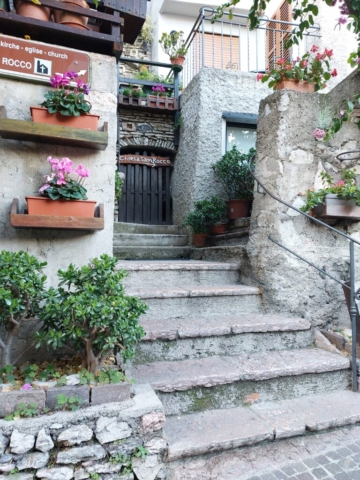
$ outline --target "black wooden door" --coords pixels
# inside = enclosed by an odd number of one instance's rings
[[[151,167],[146,165],[120,164],[119,171],[125,173],[125,178],[122,197],[119,203],[119,211],[118,216],[119,222],[159,225],[168,225],[172,224],[172,210],[171,183],[172,167]]]

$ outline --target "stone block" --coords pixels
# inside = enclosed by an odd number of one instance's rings
[[[17,390],[19,391],[0,392],[0,417],[4,417],[14,412],[20,403],[23,403],[27,405],[34,402],[39,410],[43,409],[45,406],[45,392],[41,390]]]
[[[90,474],[86,472],[87,471],[83,468],[81,468],[75,471],[75,477],[74,475],[75,480],[81,480],[88,479],[90,476]]]
[[[72,468],[66,467],[62,467],[58,468],[53,468],[49,469],[47,468],[43,468],[37,471],[36,473],[36,477],[38,478],[42,478],[52,480],[70,480],[74,478],[74,473]],[[85,478],[89,478],[87,477],[82,477]]]
[[[107,454],[104,448],[100,445],[88,445],[90,446],[79,447],[75,447],[58,453],[56,463],[61,464],[76,464],[88,460],[99,460],[105,458]]]
[[[35,435],[20,433],[18,430],[14,429],[11,436],[10,441],[10,449],[12,453],[18,454],[22,454],[27,452],[33,448],[35,441]]]
[[[33,480],[33,478],[34,478],[32,473],[19,473],[14,476],[2,475],[0,476],[0,480],[10,480],[12,477],[17,480]]]
[[[115,384],[109,384],[93,385],[91,389],[91,405],[97,405],[105,403],[119,402],[130,399],[131,387],[130,383],[126,382]]]
[[[0,462],[0,472],[3,473],[10,473],[14,468],[14,464],[10,463],[1,464]]]
[[[116,417],[100,417],[96,423],[96,427],[95,434],[98,441],[102,444],[107,443],[126,438],[131,436],[132,430],[130,426],[125,422],[118,422]]]
[[[84,385],[85,386],[68,386],[49,388],[46,393],[46,407],[50,409],[55,409],[57,406],[57,399],[58,395],[62,394],[68,397],[76,397],[82,399],[82,406],[86,406],[89,405],[89,390],[88,386]]]
[[[9,438],[5,436],[0,432],[0,455],[4,453],[6,448],[9,443]]]
[[[45,467],[49,460],[49,454],[48,452],[44,453],[40,452],[34,452],[23,456],[21,460],[16,463],[16,467],[21,471],[21,470],[32,469],[36,469]]]
[[[127,455],[131,456],[139,445],[143,446],[143,442],[141,438],[132,436],[119,442],[112,444],[108,445],[104,445],[108,453],[112,456],[118,454],[123,455]],[[151,452],[154,453],[156,452]]]
[[[146,459],[136,458],[133,461],[133,470],[138,480],[154,480],[163,465],[159,463],[157,455],[150,455],[145,458]]]
[[[151,412],[151,413],[143,415],[141,419],[141,423],[143,431],[147,433],[155,431],[162,429],[165,424],[166,419],[164,413],[160,412]]]
[[[57,439],[57,444],[62,445],[68,446],[72,446],[87,441],[91,439],[93,435],[93,431],[86,425],[77,425],[69,428],[65,430],[61,433]]]
[[[50,450],[54,447],[54,444],[50,435],[46,434],[46,433],[44,428],[39,431],[39,432],[37,437],[35,446],[36,450],[38,450],[42,452],[46,452]]]

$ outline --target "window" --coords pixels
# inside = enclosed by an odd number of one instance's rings
[[[256,125],[252,124],[246,124],[230,123],[226,122],[226,139],[225,150],[228,151],[235,145],[239,151],[243,153],[247,153],[251,148],[255,148],[256,142]]]

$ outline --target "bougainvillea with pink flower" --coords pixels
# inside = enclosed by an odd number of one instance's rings
[[[321,52],[317,46],[313,45],[308,53],[307,51],[301,58],[299,57],[291,61],[281,58],[277,60],[275,67],[265,74],[257,74],[257,80],[264,83],[267,82],[269,87],[275,90],[277,84],[284,80],[306,81],[315,84],[315,92],[326,87],[326,82],[332,77],[337,76],[337,70],[330,67],[330,60],[333,55],[333,51],[326,48]]]
[[[74,167],[73,161],[66,157],[60,159],[49,156],[47,160],[51,166],[51,171],[50,175],[45,175],[46,182],[40,187],[39,192],[42,196],[48,197],[53,200],[57,200],[61,199],[66,200],[87,200],[87,191],[83,185],[85,178],[89,177],[90,171],[80,164],[75,168]],[[75,180],[70,175],[74,174],[77,176]]]
[[[85,95],[89,95],[89,86],[83,82],[77,73],[73,71],[69,71],[62,74],[56,74],[54,77],[50,78],[50,84],[55,89],[44,95],[46,100],[40,106],[47,108],[48,112],[52,114],[60,113],[61,115],[68,116],[78,116],[89,113],[91,109],[91,103],[85,99]]]

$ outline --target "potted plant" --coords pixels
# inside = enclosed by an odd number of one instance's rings
[[[227,206],[224,200],[217,196],[213,196],[210,198],[195,202],[195,208],[201,211],[206,219],[207,226],[210,226],[212,236],[226,233],[226,222],[223,221],[225,217],[227,209]]]
[[[276,61],[276,66],[267,73],[257,75],[257,80],[263,83],[268,82],[268,87],[277,90],[285,88],[309,93],[326,88],[326,82],[332,77],[338,76],[335,68],[331,71],[330,64],[330,60],[334,52],[325,48],[323,52],[319,52],[319,47],[313,45],[309,52],[306,52],[301,58],[299,57],[292,61],[288,61],[284,58],[281,58]]]
[[[194,209],[189,213],[188,213],[182,225],[185,227],[188,226],[193,230],[193,243],[195,247],[205,247],[206,243],[207,232],[209,224],[208,219],[203,211],[194,203]]]
[[[25,1],[27,0],[14,0],[14,7],[18,15],[34,18],[45,21],[50,21],[51,11],[50,7],[43,6],[39,0]]]
[[[56,23],[71,26],[75,28],[90,30],[87,26],[88,20],[88,16],[81,15],[68,11],[63,11],[54,9],[54,19]],[[88,4],[85,0],[57,0],[63,3],[67,4],[71,6],[80,7],[89,10],[90,8]]]
[[[305,203],[301,208],[302,211],[307,212],[316,217],[327,216],[342,218],[348,218],[352,216],[357,219],[360,213],[360,209],[355,207],[360,207],[360,189],[357,185],[356,180],[356,170],[342,170],[342,179],[336,182],[331,175],[324,171],[320,174],[325,187],[317,191],[312,190],[308,190],[303,194],[298,194],[305,197]]]
[[[228,217],[230,221],[241,217],[247,217],[249,212],[250,206],[253,199],[254,180],[249,170],[248,160],[255,155],[255,149],[251,148],[247,154],[240,152],[234,145],[231,150],[225,153],[219,161],[212,165],[213,170],[225,189],[229,200],[226,202],[228,206]],[[254,159],[251,163],[252,168],[254,165]]]
[[[173,31],[168,34],[164,32],[160,38],[159,42],[164,52],[170,57],[170,61],[173,66],[173,71],[181,71],[185,60],[185,56],[187,52],[187,48],[185,46],[185,42],[183,38],[184,31]]]
[[[60,160],[56,158],[48,157],[47,160],[51,165],[51,174],[46,176],[46,181],[39,190],[41,196],[35,197],[25,197],[27,202],[28,212],[29,215],[51,215],[64,216],[87,217],[94,217],[94,210],[96,201],[91,200],[87,200],[87,192],[83,185],[85,179],[90,175],[90,171],[79,164],[74,170],[73,163],[70,159],[65,157]],[[70,177],[72,173],[77,175],[76,180]]]
[[[120,95],[120,103],[125,103],[133,105],[146,105],[146,101],[145,99],[146,95],[143,91],[142,87],[137,87],[131,86],[128,88],[123,89],[123,90]],[[125,101],[124,102],[124,98],[129,100]]]
[[[99,115],[94,115],[89,113],[91,109],[91,103],[84,96],[89,94],[89,86],[80,79],[78,74],[73,71],[69,71],[62,74],[57,74],[50,79],[50,84],[54,89],[45,94],[45,101],[41,103],[41,107],[30,107],[32,117],[34,122],[94,130],[98,130],[98,125]]]
[[[138,319],[147,309],[145,303],[138,298],[125,295],[124,288],[120,281],[128,274],[123,270],[114,271],[118,260],[105,254],[98,258],[92,259],[89,265],[78,268],[71,264],[67,270],[59,270],[58,275],[60,280],[58,289],[50,288],[46,294],[44,306],[39,313],[39,318],[42,322],[41,330],[37,334],[38,346],[43,343],[56,349],[68,344],[75,348],[83,358],[84,365],[88,371],[94,374],[101,368],[103,362],[111,353],[115,354],[119,353],[124,361],[132,358],[134,354],[134,344],[140,340],[145,334],[144,330],[138,323]]]

